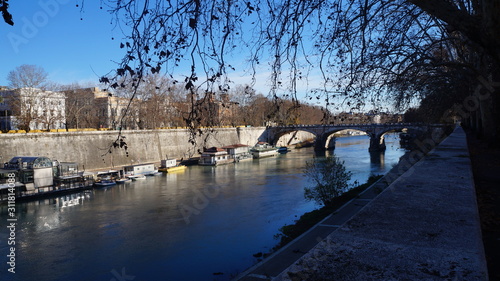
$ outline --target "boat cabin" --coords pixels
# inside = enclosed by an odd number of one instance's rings
[[[12,158],[9,162],[4,165],[4,169],[17,170],[18,172],[18,176],[19,182],[23,183],[26,187],[26,190],[29,191],[37,192],[39,188],[44,188],[53,186],[54,170],[53,163],[50,159],[46,157],[28,156],[17,156]]]
[[[266,157],[269,157],[277,155],[277,149],[276,147],[265,142],[259,142],[250,150],[252,154],[254,159]]]
[[[212,148],[205,149],[201,156],[199,161],[199,165],[208,166],[214,166],[224,164],[233,163],[235,159],[231,157],[225,149],[214,147],[210,147]]]
[[[240,144],[232,144],[234,145],[225,146],[221,148],[225,149],[228,153],[236,162],[247,159],[252,159],[252,155],[250,154],[249,149],[250,148],[248,145]]]
[[[168,159],[164,160],[161,160],[161,168],[166,168],[175,167],[177,164],[177,160],[175,159]]]
[[[125,175],[143,175],[150,174],[156,172],[155,165],[151,163],[147,163],[149,164],[141,164],[125,166],[123,168]]]

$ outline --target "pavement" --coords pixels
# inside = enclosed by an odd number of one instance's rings
[[[405,158],[383,178],[305,233],[261,262],[242,273],[234,280],[419,280],[488,280],[472,174],[465,133],[460,127],[424,157],[424,153],[413,153]]]

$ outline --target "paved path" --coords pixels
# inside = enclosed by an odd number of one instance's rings
[[[463,129],[459,128],[424,158],[411,167],[417,154],[411,155],[410,159],[394,169],[382,180],[310,230],[268,258],[240,275],[237,280],[341,280],[431,280],[435,279],[468,280],[488,280],[482,245],[476,201],[465,135]]]

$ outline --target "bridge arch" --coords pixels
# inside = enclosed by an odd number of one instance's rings
[[[330,149],[334,149],[335,147],[335,134],[344,131],[355,131],[364,133],[369,136],[369,132],[366,130],[359,129],[345,128],[335,128],[337,129],[326,130],[322,137],[323,138],[323,142],[322,143],[318,143],[316,149],[319,150]]]
[[[269,143],[273,145],[280,145],[280,144],[280,141],[284,143],[281,145],[285,146],[302,141],[305,138],[312,138],[317,140],[317,133],[313,131],[305,129],[297,128],[290,128],[286,129],[283,129],[276,132],[275,133],[272,139],[269,140]],[[283,140],[283,137],[287,135],[291,135],[289,137]],[[304,133],[306,134],[304,137]]]

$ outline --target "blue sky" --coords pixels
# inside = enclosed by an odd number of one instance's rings
[[[0,64],[0,86],[9,84],[6,79],[8,72],[23,64],[33,64],[43,67],[49,74],[49,80],[64,84],[79,81],[98,81],[99,75],[104,75],[116,65],[113,61],[118,61],[122,54],[118,46],[122,33],[118,30],[113,31],[113,27],[110,22],[111,16],[104,10],[100,10],[98,5],[99,1],[86,1],[83,14],[73,0],[43,0],[39,1],[30,1],[28,6],[25,1],[9,1],[15,24],[13,27],[1,22],[0,26],[0,33],[1,41],[0,50],[2,58]],[[115,36],[115,40],[110,39]]]
[[[111,15],[106,11],[106,7],[100,10],[100,1],[84,1],[84,9],[75,5],[80,1],[70,0],[41,0],[37,1],[16,1],[9,1],[11,12],[14,18],[15,26],[10,26],[0,21],[0,51],[1,55],[0,66],[0,85],[8,85],[7,75],[10,71],[23,64],[30,64],[43,67],[49,74],[49,80],[62,84],[69,84],[74,82],[87,83],[97,83],[100,76],[104,75],[117,66],[116,62],[121,60],[124,53],[119,47],[122,36],[122,31],[111,23]],[[268,81],[270,73],[266,68],[258,72],[256,76],[257,81],[254,87],[260,93],[267,94],[269,90]],[[231,79],[237,84],[250,84],[251,78],[246,74],[236,74]],[[313,87],[304,85],[298,87],[304,92]],[[237,58],[240,62],[244,58]]]
[[[62,84],[69,84],[74,82],[87,83],[97,83],[100,76],[104,75],[116,67],[116,62],[120,61],[124,53],[119,47],[122,36],[122,31],[111,23],[111,15],[107,12],[105,7],[100,9],[100,1],[85,1],[83,12],[81,7],[76,7],[76,0],[41,0],[32,2],[28,5],[19,1],[10,1],[10,10],[14,18],[15,26],[10,26],[0,21],[0,52],[2,58],[0,64],[0,85],[8,85],[7,75],[10,71],[23,64],[31,64],[43,67],[49,74],[49,80]],[[267,94],[269,88],[266,80],[271,75],[267,72],[259,72],[257,76],[258,83],[254,86],[258,91]],[[246,84],[252,82],[249,76],[236,74],[232,79],[237,84]]]
[[[85,85],[92,83],[98,85],[98,78],[106,74],[117,66],[116,62],[120,61],[124,53],[119,47],[123,35],[119,28],[114,29],[111,19],[111,15],[106,11],[106,7],[100,10],[100,1],[84,1],[84,9],[75,5],[80,1],[70,0],[40,0],[36,1],[9,1],[11,12],[14,18],[15,26],[10,26],[0,21],[0,52],[1,56],[0,65],[0,86],[8,86],[7,75],[10,71],[23,64],[31,64],[43,67],[49,74],[49,80],[60,84],[69,84],[75,82]],[[262,69],[257,72],[254,88],[260,93],[267,95],[269,91],[269,79],[271,75],[268,69]],[[297,87],[299,98],[303,98],[308,90],[321,87],[322,80],[317,73],[309,73],[309,84],[304,82]],[[251,78],[248,73],[244,74],[235,73],[231,78],[235,85],[251,84]],[[238,57],[242,54],[235,54],[236,61],[242,62],[245,58]],[[322,103],[322,101],[311,100],[317,102]]]

